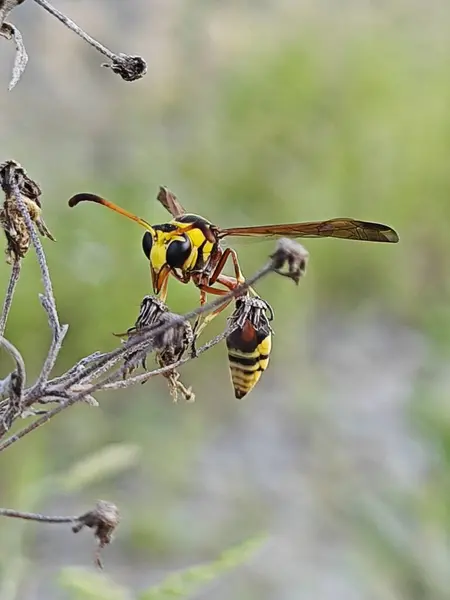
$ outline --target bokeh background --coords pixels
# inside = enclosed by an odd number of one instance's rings
[[[146,78],[130,85],[99,66],[104,59],[31,1],[20,6],[10,18],[23,32],[30,58],[23,80],[12,93],[7,92],[14,46],[1,39],[0,86],[1,159],[16,158],[42,186],[45,219],[58,242],[44,241],[61,319],[71,326],[56,371],[61,372],[86,354],[115,347],[113,333],[133,325],[141,298],[151,292],[148,265],[141,250],[142,229],[97,205],[68,209],[67,198],[79,191],[95,191],[158,224],[168,217],[156,200],[158,185],[168,185],[188,208],[223,226],[285,222],[346,216],[388,223],[400,232],[401,243],[395,246],[338,240],[306,240],[311,257],[308,274],[298,288],[283,278],[269,277],[256,288],[275,310],[272,363],[256,389],[242,403],[233,399],[224,344],[183,368],[182,379],[194,387],[197,402],[173,404],[163,379],[130,390],[99,395],[100,409],[77,405],[0,455],[0,505],[53,514],[80,514],[101,497],[117,503],[123,516],[114,545],[105,551],[105,577],[97,577],[92,562],[93,539],[86,532],[74,537],[68,529],[3,520],[0,524],[0,599],[169,598],[148,589],[176,570],[216,560],[224,550],[263,534],[268,537],[256,553],[223,576],[198,586],[189,597],[246,600],[434,599],[449,598],[450,382],[447,363],[450,349],[450,4],[445,0],[340,0],[192,1],[156,0],[54,0],[58,7],[113,50],[144,55],[150,65]],[[6,333],[26,357],[29,381],[38,373],[51,338],[39,301],[40,277],[33,254],[27,256]],[[273,243],[235,243],[246,275],[265,263]],[[195,289],[172,282],[169,302],[174,311],[188,311],[198,303]],[[2,376],[11,368],[8,355],[0,355]],[[5,288],[10,268],[0,263],[0,279]],[[210,337],[224,328],[223,316],[209,330]]]

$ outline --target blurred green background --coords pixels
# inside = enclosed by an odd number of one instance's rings
[[[142,296],[151,292],[148,265],[141,249],[142,229],[101,207],[85,204],[71,211],[66,199],[80,191],[96,192],[157,224],[168,218],[156,199],[159,184],[170,187],[186,207],[222,226],[275,223],[346,216],[388,223],[399,231],[401,243],[390,246],[338,240],[306,240],[311,257],[307,276],[297,289],[290,281],[272,276],[256,287],[274,308],[276,333],[270,367],[255,390],[242,403],[234,400],[224,344],[183,368],[182,379],[196,390],[196,403],[173,405],[163,379],[125,391],[99,395],[100,407],[75,406],[0,456],[0,505],[54,514],[81,514],[100,497],[116,502],[123,516],[114,545],[105,551],[106,579],[97,582],[92,565],[93,540],[86,532],[74,537],[67,528],[0,522],[0,599],[134,598],[176,570],[217,559],[225,549],[265,533],[269,538],[250,561],[190,594],[192,598],[284,600],[421,599],[448,598],[449,564],[450,423],[448,361],[450,348],[450,4],[442,0],[367,2],[352,0],[237,2],[153,0],[58,0],[55,4],[113,50],[144,55],[150,67],[144,80],[129,85],[99,66],[103,59],[31,1],[16,9],[11,20],[22,30],[31,59],[23,79],[11,94],[7,90],[14,46],[3,39],[0,66],[1,159],[16,158],[43,187],[44,218],[58,242],[44,241],[61,319],[71,325],[57,367],[58,374],[91,352],[115,347],[113,333],[133,325]],[[39,372],[51,337],[39,302],[40,278],[34,256],[27,256],[6,333],[26,358],[29,381]],[[273,243],[235,243],[247,275],[265,262]],[[173,311],[190,311],[199,300],[195,289],[172,282],[169,299]],[[10,268],[0,263],[0,277],[6,289]],[[2,376],[11,368],[8,355],[0,355]],[[211,336],[225,327],[221,316],[207,334]]]

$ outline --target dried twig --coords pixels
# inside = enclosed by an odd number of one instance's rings
[[[21,267],[20,259],[14,261],[13,266],[11,270],[10,278],[7,289],[0,317],[0,336],[3,336],[4,334],[9,313],[11,307],[16,285],[19,279]]]
[[[78,533],[84,526],[94,530],[94,535],[98,543],[94,559],[96,565],[101,569],[103,567],[101,559],[101,550],[112,541],[114,532],[120,521],[119,511],[115,505],[107,501],[99,500],[93,510],[86,513],[77,518],[77,522],[72,529],[73,533]]]
[[[123,53],[116,54],[88,34],[72,20],[49,3],[48,0],[33,0],[67,27],[74,32],[90,45],[106,57],[111,60],[111,64],[103,64],[102,66],[110,67],[113,72],[118,74],[126,81],[134,81],[143,77],[147,71],[147,65],[144,59],[139,56],[128,55]],[[19,80],[24,71],[28,61],[28,57],[20,31],[12,24],[4,21],[12,9],[13,9],[25,0],[0,0],[0,35],[8,39],[14,39],[16,46],[16,54],[12,77],[8,90],[12,90]]]
[[[14,345],[4,338],[0,336],[0,345],[6,349],[14,360],[17,368],[9,374],[6,378],[0,381],[0,426],[3,430],[7,431],[15,419],[22,414],[24,408],[23,395],[23,391],[26,381],[25,365],[21,355]]]
[[[46,516],[41,514],[35,513],[23,512],[12,509],[8,509],[0,508],[0,516],[8,517],[45,523],[61,524],[62,523],[75,523],[79,517]]]
[[[88,34],[72,20],[50,4],[47,0],[35,0],[36,3],[46,10],[90,45],[102,54],[111,60],[113,64],[105,64],[101,65],[111,68],[112,71],[120,75],[126,81],[134,81],[143,77],[147,71],[147,65],[144,59],[139,56],[133,56],[121,53],[116,54],[100,43]]]
[[[23,200],[19,183],[15,179],[11,179],[10,185],[15,198],[16,205],[20,212],[28,230],[29,234],[37,256],[45,291],[44,301],[42,301],[44,308],[48,314],[52,329],[58,330],[60,327],[53,290],[52,284],[48,268],[44,251],[42,245],[34,227],[28,208]],[[17,162],[16,167],[21,168]]]
[[[47,313],[52,334],[52,342],[46,359],[40,375],[34,387],[39,389],[47,379],[55,363],[68,327],[67,325],[60,326],[52,284],[43,248],[36,230],[34,224],[42,235],[54,240],[42,217],[40,197],[41,191],[38,185],[29,177],[24,169],[17,161],[10,160],[0,164],[0,184],[5,193],[5,201],[0,214],[0,220],[8,240],[7,254],[14,256],[16,262],[23,258],[27,252],[31,241],[37,256],[44,288],[46,294],[39,296],[42,305]],[[13,267],[11,282],[16,272],[16,282],[19,272]]]
[[[14,39],[16,47],[16,55],[14,64],[12,77],[9,86],[9,90],[12,90],[19,80],[24,71],[28,61],[28,57],[26,51],[20,31],[15,26],[5,21],[9,14],[15,7],[24,2],[24,0],[0,0],[0,36],[4,37],[8,40]]]
[[[95,565],[102,569],[102,564],[100,556],[101,550],[112,541],[113,534],[120,520],[119,511],[115,505],[107,501],[99,500],[94,509],[79,516],[63,517],[65,516],[48,516],[36,513],[23,512],[11,509],[0,508],[0,516],[14,518],[48,524],[71,524],[73,533],[77,533],[85,527],[92,528],[98,545],[94,557]]]
[[[17,84],[25,70],[28,61],[28,57],[21,33],[17,27],[10,23],[3,22],[0,28],[0,35],[8,40],[14,40],[16,48],[16,52],[12,74],[12,76],[8,88],[10,92]]]

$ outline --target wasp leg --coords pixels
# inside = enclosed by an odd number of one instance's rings
[[[231,248],[226,248],[216,265],[207,285],[202,285],[198,286],[201,291],[200,304],[203,305],[206,301],[206,293],[217,295],[224,295],[235,288],[246,281],[241,271],[236,251]],[[195,339],[197,339],[206,326],[221,312],[230,304],[232,299],[202,319],[200,315],[197,319],[194,326]],[[229,256],[232,260],[234,269],[234,277],[224,275],[223,271]],[[215,282],[222,285],[228,289],[224,290],[214,287]]]
[[[209,284],[212,285],[218,280],[221,275],[227,261],[230,256],[232,260],[235,274],[235,278],[236,284],[240,284],[245,282],[245,279],[241,271],[237,256],[237,254],[235,250],[231,248],[226,248],[223,253],[212,274],[209,281]]]
[[[231,290],[235,288],[238,285],[245,283],[245,279],[241,271],[236,251],[231,248],[227,248],[223,253],[210,279],[210,285],[214,284],[216,281],[227,287]],[[234,268],[235,278],[224,275],[221,271],[222,271],[229,256],[231,256]],[[258,295],[253,288],[249,287],[248,290],[253,296],[258,297]]]
[[[196,357],[197,355],[196,341],[199,335],[200,325],[202,319],[202,315],[198,315],[195,321],[193,328],[193,340],[191,348],[192,357]],[[205,291],[203,290],[201,285],[199,286],[200,292],[200,306],[202,306],[206,303],[207,295]]]
[[[228,294],[228,291],[233,289],[238,285],[235,279],[231,277],[218,276],[217,281],[229,289],[225,290],[211,286],[203,285],[200,286],[201,293],[200,296],[200,304],[203,305],[206,303],[206,294],[208,293],[221,296]],[[197,319],[194,326],[194,336],[196,340],[209,323],[229,305],[232,300],[232,298],[204,317],[200,315]]]

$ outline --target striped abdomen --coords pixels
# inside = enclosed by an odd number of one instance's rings
[[[250,392],[259,380],[263,371],[267,368],[269,361],[269,356],[271,349],[271,333],[270,326],[263,326],[256,329],[250,320],[246,320],[243,326],[235,330],[227,337],[226,341],[228,353],[230,372],[236,398],[241,399]]]

